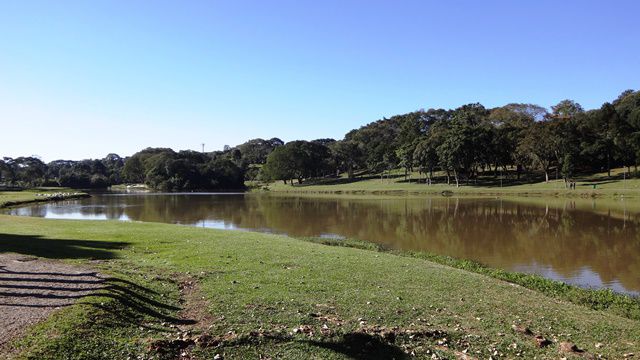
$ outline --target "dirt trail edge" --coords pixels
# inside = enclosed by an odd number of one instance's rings
[[[35,257],[16,254],[0,253],[0,353],[4,350],[8,342],[22,335],[28,327],[47,318],[54,311],[72,304],[95,291],[103,288],[104,279],[97,273],[89,269]]]

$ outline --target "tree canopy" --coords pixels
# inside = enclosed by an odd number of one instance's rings
[[[516,177],[537,173],[549,182],[551,174],[562,175],[568,181],[578,172],[610,171],[613,167],[625,166],[628,173],[640,162],[640,91],[625,90],[618,97],[596,109],[585,111],[580,104],[570,99],[562,100],[548,111],[539,105],[523,103],[513,103],[494,108],[487,108],[478,103],[465,104],[455,109],[438,109],[420,110],[375,121],[348,132],[342,140],[327,139],[283,141],[278,138],[265,139],[255,138],[234,147],[226,146],[224,151],[205,153],[190,151],[176,151],[166,148],[146,148],[126,158],[112,153],[103,158],[77,161],[57,160],[46,164],[36,157],[3,158],[0,162],[0,184],[11,186],[58,185],[83,188],[100,187],[123,183],[145,183],[154,188],[169,191],[183,191],[242,188],[245,180],[276,180],[304,182],[309,179],[335,176],[342,171],[351,179],[363,173],[383,174],[392,169],[403,168],[406,174],[416,170],[426,175],[429,184],[435,171],[441,171],[458,184],[474,181],[482,173],[495,174],[515,168]]]

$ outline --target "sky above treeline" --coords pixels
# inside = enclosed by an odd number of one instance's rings
[[[203,142],[207,151],[222,149],[224,145],[236,145],[252,138],[278,137],[284,140],[327,138],[341,139],[347,131],[378,119],[425,108],[452,108],[477,101],[490,108],[513,102],[533,103],[549,107],[568,97],[591,109],[614,99],[623,90],[640,88],[640,27],[638,23],[640,1],[423,1],[332,0],[322,1],[211,1],[1,1],[0,7],[0,156],[40,156],[43,160],[101,158],[112,151],[124,157],[148,146],[200,150]]]

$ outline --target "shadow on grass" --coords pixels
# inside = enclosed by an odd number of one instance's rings
[[[117,257],[115,251],[124,248],[130,244],[126,242],[99,241],[91,240],[51,239],[45,238],[39,235],[26,235],[6,234],[0,233],[0,252],[10,252],[52,259],[111,259]]]
[[[259,337],[249,335],[239,337],[231,341],[224,343],[215,342],[216,346],[233,347],[256,346],[266,341],[268,342],[281,344],[286,343],[296,343],[305,344],[329,350],[343,355],[351,359],[360,360],[394,359],[399,360],[408,359],[411,357],[399,347],[390,342],[386,341],[380,336],[359,332],[351,332],[340,336],[339,338],[333,337],[314,340],[304,340],[296,339],[292,336],[288,334],[265,334]]]
[[[133,291],[128,287],[124,287],[114,284],[112,279],[106,279],[107,285],[103,288],[86,297],[89,301],[81,302],[81,304],[99,309],[108,313],[112,316],[115,325],[120,325],[127,324],[141,327],[146,329],[158,331],[171,331],[163,327],[151,326],[148,324],[160,322],[175,325],[192,325],[198,322],[193,319],[182,319],[171,315],[171,313],[181,310],[181,308],[151,298],[139,292]],[[97,302],[88,299],[91,297],[96,298],[109,298],[115,301],[107,302]]]
[[[96,309],[109,316],[99,315],[95,318],[109,327],[134,326],[156,331],[168,331],[165,325],[182,325],[195,324],[195,320],[180,318],[173,316],[181,308],[170,303],[155,291],[130,280],[113,277],[106,277],[94,272],[75,273],[71,269],[68,273],[63,270],[49,268],[41,272],[34,270],[25,271],[14,269],[10,263],[0,267],[0,314],[19,308],[31,308],[37,311],[69,306],[75,304]],[[161,326],[149,325],[161,323]]]
[[[381,179],[379,175],[362,175],[352,178],[334,177],[313,179],[309,179],[301,184],[293,184],[292,187],[320,186],[323,185],[341,185],[360,182],[370,180]],[[403,175],[384,175],[384,181],[390,180],[394,180],[405,176]]]
[[[603,185],[611,183],[618,183],[622,180],[610,180],[606,181],[590,182],[582,184],[577,184],[578,187],[592,187],[593,185],[600,186],[598,185]]]
[[[409,183],[426,185],[426,179],[423,177],[413,177],[404,179],[405,174],[395,174],[391,175],[386,175],[381,179],[380,175],[363,175],[356,178],[339,178],[315,179],[309,180],[302,184],[295,184],[291,187],[301,187],[323,185],[341,185],[370,180],[380,180],[384,182],[392,182],[398,184],[407,184]],[[460,186],[477,187],[494,187],[496,188],[535,184],[544,181],[544,177],[534,176],[523,176],[518,179],[514,176],[509,178],[503,178],[501,183],[499,176],[484,175],[477,179],[460,179]],[[446,176],[436,176],[432,178],[432,185],[441,185],[446,184]],[[450,178],[450,186],[455,185],[455,181],[452,175]]]
[[[398,347],[384,341],[379,337],[368,334],[355,332],[346,334],[338,341],[323,341],[313,340],[307,341],[308,344],[327,349],[340,353],[350,358],[359,360],[372,359],[407,359],[410,357]]]

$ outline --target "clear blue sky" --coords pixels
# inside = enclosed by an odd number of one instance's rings
[[[512,102],[529,102],[548,107],[567,97],[590,109],[615,98],[623,89],[640,89],[640,1],[371,1],[326,0],[322,1],[186,1],[0,1],[0,156],[40,155],[44,160],[100,158],[112,151],[127,156],[149,145],[197,150],[204,141],[207,150],[221,149],[225,144],[235,145],[256,137],[279,137],[286,141],[329,137],[342,138],[347,131],[380,118],[423,108],[450,108],[476,101],[490,108]]]

